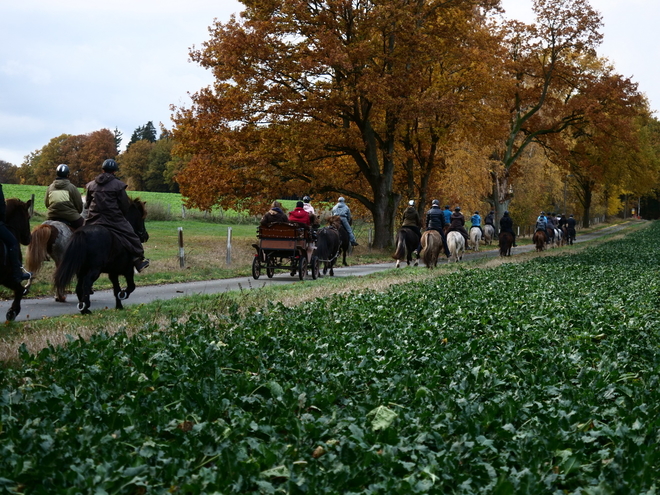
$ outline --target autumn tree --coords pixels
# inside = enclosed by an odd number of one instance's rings
[[[175,108],[175,155],[189,159],[185,171],[177,176],[182,192],[194,206],[209,208],[215,204],[230,208],[246,196],[251,198],[250,206],[255,212],[274,197],[293,192],[336,193],[352,198],[370,212],[375,228],[374,246],[383,247],[391,243],[397,206],[408,189],[423,188],[424,177],[419,168],[411,186],[402,163],[415,160],[414,147],[423,143],[424,161],[428,162],[435,132],[444,140],[456,114],[431,129],[430,122],[448,112],[449,97],[443,101],[444,109],[435,103],[443,83],[447,96],[468,78],[456,77],[452,87],[450,72],[434,71],[446,58],[442,51],[462,50],[461,56],[453,52],[452,64],[462,64],[463,70],[474,63],[472,33],[495,2],[470,0],[423,1],[387,0],[380,2],[277,0],[263,3],[243,1],[246,6],[241,22],[234,18],[226,24],[217,22],[211,29],[211,39],[191,54],[193,60],[214,72],[215,84],[194,94],[192,108]],[[419,110],[432,103],[435,114],[424,122],[418,119]],[[413,134],[415,124],[421,132]]]
[[[18,175],[18,167],[4,160],[0,160],[0,183],[7,184],[17,184],[21,181]]]
[[[102,162],[107,158],[114,158],[117,154],[115,136],[109,129],[102,129],[88,134],[78,135],[63,134],[50,140],[48,144],[28,156],[22,167],[26,168],[24,178],[40,185],[49,185],[55,177],[55,168],[61,163],[67,164],[71,172],[70,177],[71,182],[79,187],[83,187],[99,173]]]
[[[532,26],[513,21],[508,24],[506,30],[506,45],[508,53],[504,61],[502,75],[509,83],[510,89],[488,103],[508,110],[508,116],[502,128],[500,143],[492,152],[493,166],[491,171],[492,185],[491,201],[496,208],[498,219],[511,201],[511,180],[517,160],[527,147],[534,142],[541,143],[551,135],[555,135],[582,121],[585,110],[574,97],[591,82],[589,73],[581,63],[581,58],[592,54],[602,37],[599,31],[602,23],[600,16],[590,5],[587,0],[535,0],[533,4],[536,21]]]

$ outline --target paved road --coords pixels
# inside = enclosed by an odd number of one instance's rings
[[[158,300],[164,300],[188,295],[221,293],[234,290],[258,288],[267,285],[285,284],[298,281],[298,277],[291,277],[288,272],[278,271],[272,279],[267,279],[264,269],[261,276],[257,281],[250,277],[242,277],[201,282],[178,283],[156,286],[146,286],[138,287],[128,300],[124,301],[125,306],[152,302]],[[52,297],[23,300],[21,312],[15,321],[25,321],[78,313],[76,295],[70,294],[66,303],[56,303]],[[335,270],[335,276],[340,277],[362,276],[395,267],[395,263],[381,263],[377,264],[360,265],[341,267]],[[114,297],[111,290],[95,291],[91,298],[91,310],[96,311],[109,308],[114,308]],[[602,229],[595,233],[578,235],[577,242],[584,242],[622,229],[621,224]],[[470,251],[462,258],[467,261],[479,257],[497,257],[499,253],[497,249],[474,253]],[[513,249],[513,255],[534,250],[534,245],[525,245]],[[0,316],[10,307],[10,301],[1,301],[0,306]],[[139,276],[137,281],[139,285]]]

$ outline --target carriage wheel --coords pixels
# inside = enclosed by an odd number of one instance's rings
[[[253,260],[252,267],[252,275],[255,280],[259,278],[261,274],[261,266],[259,258],[255,256]]]
[[[319,277],[320,265],[320,264],[319,260],[317,256],[313,256],[311,260],[311,271],[312,279],[315,280]]]
[[[274,259],[270,258],[267,260],[266,273],[268,278],[272,278],[274,276],[275,268],[275,263]]]
[[[300,280],[304,280],[304,278],[307,272],[307,268],[308,264],[306,255],[303,254],[300,258],[299,265],[299,278]]]

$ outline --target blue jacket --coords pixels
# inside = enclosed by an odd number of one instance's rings
[[[451,222],[451,218],[452,212],[448,209],[444,209],[443,212],[445,224],[449,225]]]
[[[481,224],[481,219],[480,215],[476,214],[471,217],[471,225],[474,226],[480,226]]]

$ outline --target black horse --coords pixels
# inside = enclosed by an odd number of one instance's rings
[[[341,252],[343,266],[348,266],[346,258],[349,253],[350,247],[350,237],[347,230],[345,229],[341,220],[338,216],[333,216],[328,219],[328,222],[337,225],[338,230],[340,239],[340,254]]]
[[[28,245],[31,240],[30,223],[29,225],[31,201],[26,202],[13,198],[6,201],[6,215],[5,224],[21,245]],[[25,287],[15,280],[13,274],[13,268],[6,250],[6,246],[0,245],[2,252],[0,263],[0,284],[10,289],[14,292],[14,297],[12,305],[6,314],[7,321],[13,321],[20,312],[21,308],[21,301],[23,297],[28,291],[31,279]],[[22,257],[19,249],[19,259]]]
[[[337,260],[343,253],[343,264],[347,267],[346,258],[346,254],[349,248],[349,236],[342,224],[339,216],[332,216],[328,218],[328,226],[317,230],[316,255],[320,262],[323,262],[323,274],[325,275],[329,271],[331,276],[334,276],[334,267]]]
[[[107,228],[100,225],[86,225],[74,233],[60,263],[55,272],[55,287],[58,293],[63,292],[71,282],[74,275],[77,277],[76,292],[79,301],[78,308],[82,314],[90,314],[90,296],[94,282],[98,279],[101,273],[107,273],[113,285],[113,291],[116,301],[116,309],[123,309],[121,301],[128,298],[135,289],[133,255],[113,239],[115,235]],[[145,203],[138,199],[131,199],[129,209],[126,217],[142,243],[147,242],[149,237],[145,227],[146,209]],[[120,288],[119,279],[120,275],[124,277],[127,285],[125,289]]]
[[[500,232],[499,237],[499,244],[500,256],[511,256],[511,248],[513,244],[513,235],[509,232]]]
[[[397,234],[395,242],[396,249],[393,257],[396,261],[396,267],[399,268],[401,260],[406,259],[407,265],[411,264],[413,251],[415,254],[420,242],[420,237],[412,228],[402,227]],[[415,261],[414,266],[418,266],[419,257],[419,253]]]

